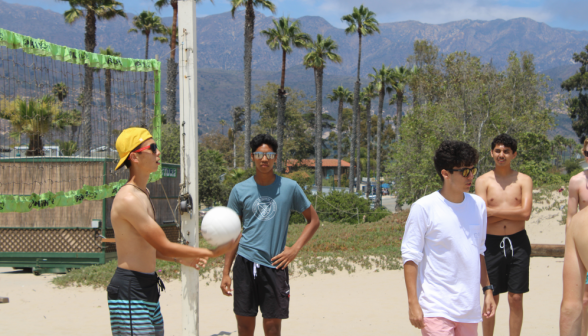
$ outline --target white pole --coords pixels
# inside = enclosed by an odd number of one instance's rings
[[[199,234],[198,221],[199,210],[198,189],[198,121],[197,94],[196,5],[195,1],[178,1],[178,34],[180,101],[180,136],[181,142],[180,153],[182,182],[194,201],[192,213],[183,213],[181,217],[182,225],[182,233],[190,246],[197,247]],[[181,272],[182,278],[182,336],[197,336],[199,332],[198,310],[199,276],[198,271],[190,267],[182,266]]]

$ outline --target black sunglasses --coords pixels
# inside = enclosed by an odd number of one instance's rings
[[[150,149],[153,153],[154,155],[157,151],[157,145],[156,143],[152,143],[149,145],[136,150],[134,153],[138,153],[143,151],[147,149]]]
[[[471,172],[474,177],[477,173],[478,169],[477,167],[472,167],[474,168],[470,168],[452,169],[448,169],[448,171],[452,173],[453,171],[461,172],[463,177],[468,177],[470,173]]]
[[[587,157],[588,157],[588,151],[583,151],[584,156]]]
[[[264,156],[265,155],[269,161],[275,158],[276,154],[275,152],[254,152],[253,154],[256,159],[261,160]]]

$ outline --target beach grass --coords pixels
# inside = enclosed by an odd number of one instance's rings
[[[377,222],[358,224],[321,223],[321,227],[299,254],[296,259],[289,267],[290,276],[295,277],[311,275],[315,273],[333,273],[340,271],[354,272],[358,269],[388,270],[401,268],[401,256],[400,247],[408,211],[403,211],[388,216]],[[106,288],[117,266],[115,259],[103,265],[91,266],[79,269],[75,269],[64,275],[55,277],[52,282],[59,287],[78,286],[88,286],[96,288]],[[224,257],[219,257],[209,260],[205,268],[200,271],[201,283],[208,284],[222,279],[222,268],[224,264]],[[164,281],[175,279],[180,279],[180,264],[159,260],[155,270]],[[305,224],[291,224],[288,233],[287,246],[291,246],[301,234]],[[200,242],[200,247],[210,247],[201,237]]]

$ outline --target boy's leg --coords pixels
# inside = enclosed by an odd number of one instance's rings
[[[282,319],[268,319],[264,318],[263,320],[263,324],[265,336],[280,336],[281,334],[281,325]]]
[[[456,326],[456,322],[451,321],[445,318],[439,317],[426,317],[423,319],[424,327],[421,331],[423,336],[455,336],[456,334],[455,330]]]
[[[237,322],[238,328],[238,335],[241,336],[253,336],[254,334],[255,327],[256,321],[256,317],[254,316],[244,316],[236,315]]]
[[[523,319],[523,294],[519,294],[508,292],[508,299],[510,308],[509,327],[510,332],[510,336],[519,336],[521,332]]]
[[[531,249],[531,245],[525,230],[524,230],[511,236],[510,237],[513,247],[511,254],[512,259],[509,270],[508,289],[508,300],[510,308],[509,328],[510,332],[510,336],[519,336],[521,332],[523,321],[523,293],[529,292],[529,273]],[[510,251],[507,248],[507,256]]]
[[[483,332],[483,336],[492,336],[494,333],[495,324],[495,320],[496,316],[492,316],[494,317],[488,318],[483,317],[482,326]],[[500,296],[495,294],[494,299],[497,307],[498,305]]]
[[[581,335],[584,336],[588,335],[588,277],[587,275],[583,299],[582,318],[582,331]]]
[[[237,254],[233,268],[233,284],[234,312],[236,316],[239,336],[253,336],[255,327],[255,319],[257,314],[258,308],[256,281],[253,272],[254,263]]]

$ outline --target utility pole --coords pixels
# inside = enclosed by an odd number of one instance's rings
[[[180,154],[182,193],[191,197],[191,208],[187,211],[182,211],[181,220],[181,229],[183,238],[189,246],[198,247],[199,230],[198,223],[199,209],[198,186],[198,117],[197,94],[197,49],[196,26],[196,1],[178,1],[178,30],[180,109]],[[182,291],[182,336],[199,336],[199,274],[196,269],[182,265],[181,269]]]

